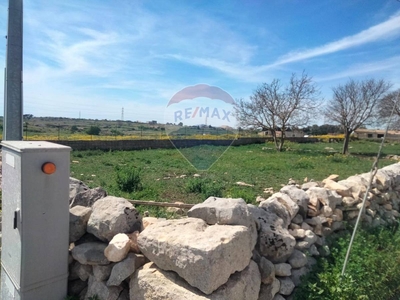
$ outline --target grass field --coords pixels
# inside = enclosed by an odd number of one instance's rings
[[[253,204],[257,196],[267,196],[263,192],[265,188],[271,187],[276,191],[291,178],[302,184],[305,177],[319,182],[331,174],[339,174],[342,180],[352,175],[369,171],[379,147],[378,143],[363,141],[351,142],[350,148],[352,155],[344,156],[337,153],[343,146],[339,143],[326,143],[304,144],[286,143],[287,150],[279,154],[275,151],[272,143],[234,147],[230,147],[207,171],[199,171],[183,157],[179,151],[172,149],[103,152],[99,151],[73,151],[71,155],[71,175],[87,183],[92,187],[101,186],[111,195],[120,196],[130,199],[152,200],[170,202],[181,201],[187,203],[197,203],[203,201],[210,195],[226,197],[240,197]],[[185,154],[195,160],[196,165],[206,162],[208,164],[226,149],[213,146],[201,146],[184,149]],[[117,183],[117,174],[122,171],[134,170],[139,173],[140,186],[137,191],[125,192],[120,189]],[[394,143],[385,143],[383,150],[383,158],[390,154],[400,155],[400,144]],[[380,167],[391,164],[397,161],[384,158],[380,161]],[[245,182],[254,186],[237,186],[238,181]],[[201,177],[193,177],[196,173]]]

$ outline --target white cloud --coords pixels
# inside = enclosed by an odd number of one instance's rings
[[[283,56],[271,65],[275,66],[289,63],[303,60],[319,56],[333,53],[361,45],[395,37],[400,36],[400,13],[398,12],[385,21],[377,25],[373,26],[354,35],[348,36],[336,41],[317,47],[303,51],[293,52]]]
[[[343,71],[326,76],[319,76],[314,79],[318,82],[330,81],[344,78],[348,78],[360,76],[371,75],[371,74],[376,78],[380,72],[381,73],[385,71],[398,70],[400,70],[400,56],[394,56],[389,58],[377,61],[373,61],[365,63],[360,63],[351,65],[351,66]],[[392,80],[400,79],[398,76],[393,75]],[[385,77],[392,77],[392,76],[388,75]],[[400,72],[397,71],[397,74],[400,74]]]

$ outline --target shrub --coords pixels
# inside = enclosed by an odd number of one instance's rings
[[[101,130],[98,126],[90,126],[86,131],[87,134],[90,135],[99,135]]]
[[[115,168],[116,172],[116,182],[118,187],[121,191],[130,193],[142,190],[141,173],[142,172],[138,169],[133,168],[135,167],[128,166],[120,167],[118,166]]]
[[[72,134],[78,131],[78,127],[75,125],[71,126],[71,129],[70,130]]]

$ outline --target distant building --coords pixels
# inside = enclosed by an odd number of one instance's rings
[[[385,131],[385,130],[364,129],[363,129],[356,129],[353,136],[362,139],[379,139],[384,137]],[[400,131],[396,130],[389,130],[387,134],[386,138],[390,140],[400,140]]]
[[[285,133],[286,137],[304,137],[304,132],[301,130],[297,129],[293,129],[293,130],[289,128],[290,129],[287,129]],[[264,131],[258,132],[258,135],[263,136],[272,136],[271,132],[270,130],[266,130]],[[276,136],[279,137],[282,135],[282,132],[279,130],[276,131]]]
[[[156,120],[153,120],[148,122],[150,125],[156,125],[157,123],[157,121]]]

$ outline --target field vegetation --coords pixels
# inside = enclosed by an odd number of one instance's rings
[[[106,152],[100,151],[73,151],[71,155],[71,176],[78,178],[93,187],[100,186],[106,189],[109,194],[137,200],[152,200],[166,202],[181,201],[185,203],[198,203],[210,196],[231,197],[239,197],[244,199],[249,203],[255,203],[257,196],[268,197],[264,190],[272,187],[274,191],[278,191],[290,178],[301,184],[305,178],[319,182],[331,174],[339,174],[342,179],[355,174],[369,171],[379,146],[376,142],[356,141],[351,143],[351,155],[340,155],[341,143],[313,143],[307,144],[287,143],[285,151],[280,153],[276,152],[272,143],[232,147],[228,148],[222,156],[217,158],[226,148],[206,145],[184,149],[185,156],[192,158],[190,163],[177,149],[168,149]],[[380,167],[396,162],[392,159],[384,158],[388,155],[400,155],[400,148],[398,143],[385,143],[383,150],[383,158],[380,162]],[[213,165],[206,171],[200,171],[192,166],[203,163]],[[241,186],[236,182],[243,182],[251,186]]]

